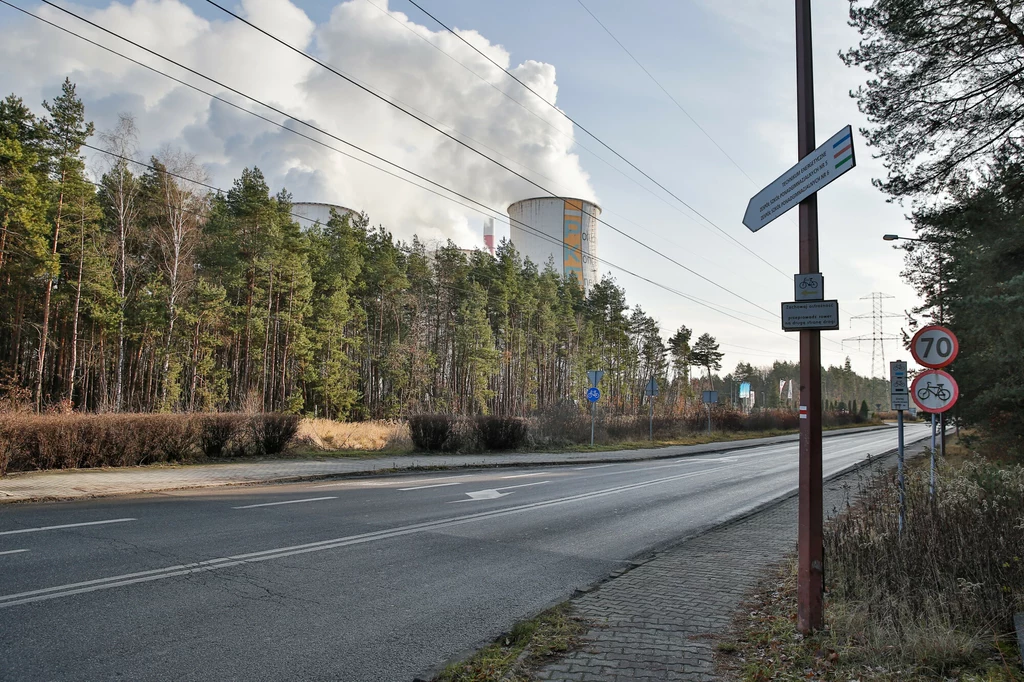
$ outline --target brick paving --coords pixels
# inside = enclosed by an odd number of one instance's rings
[[[0,478],[0,502],[86,498],[90,497],[153,492],[178,489],[303,480],[433,468],[474,468],[504,466],[537,466],[637,461],[726,451],[796,441],[796,434],[766,438],[704,444],[603,452],[517,453],[479,455],[407,455],[354,458],[282,459],[196,465],[161,465],[104,469],[83,469],[14,473]],[[833,435],[842,435],[884,426],[834,431]]]
[[[637,682],[675,680],[693,682],[715,680],[713,657],[715,637],[727,630],[742,600],[753,590],[764,571],[796,548],[797,498],[793,496],[739,520],[725,524],[663,552],[623,574],[572,600],[579,615],[598,624],[587,634],[585,647],[542,669],[536,676],[542,681]],[[823,507],[828,515],[847,506],[869,473],[862,468],[838,476],[825,484]],[[871,468],[894,466],[895,455],[877,461]]]

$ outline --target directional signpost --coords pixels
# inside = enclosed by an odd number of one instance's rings
[[[601,396],[601,392],[597,387],[597,385],[603,377],[605,372],[601,370],[590,370],[587,373],[591,386],[586,393],[586,397],[591,405],[592,422],[591,437],[591,446],[594,445],[595,417],[595,407]]]
[[[958,385],[951,375],[939,369],[952,363],[959,351],[959,343],[952,331],[945,327],[937,325],[930,325],[919,330],[911,340],[910,348],[915,361],[930,370],[921,373],[915,379],[910,389],[911,397],[919,409],[932,414],[930,494],[934,497],[936,473],[935,465],[937,416],[951,409],[958,399],[959,393]]]
[[[702,402],[707,406],[708,414],[708,433],[710,434],[712,429],[711,412],[711,405],[718,403],[718,391],[702,391]]]
[[[654,399],[658,394],[658,385],[655,378],[652,376],[645,388],[645,396],[649,398],[650,430],[650,439],[653,443],[653,409]]]
[[[856,166],[851,126],[846,126],[821,146],[816,146],[814,120],[813,61],[810,0],[795,0],[796,35],[797,163],[749,201],[742,223],[754,233],[795,206],[799,206],[799,274],[804,276],[819,275],[817,192]],[[798,602],[797,627],[805,635],[823,626],[824,563],[823,536],[821,408],[821,328],[837,328],[838,319],[834,325],[792,326],[800,331],[800,389],[799,404],[808,408],[807,417],[800,420],[798,540]],[[838,317],[837,305],[833,303],[828,314],[836,313],[829,321]],[[798,304],[811,304],[805,297],[797,295]]]
[[[856,161],[852,141],[852,128],[848,125],[833,136],[828,141],[805,156],[776,180],[750,199],[742,222],[754,233],[856,166]]]

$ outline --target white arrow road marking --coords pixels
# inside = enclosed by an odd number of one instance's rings
[[[17,549],[15,550],[0,551],[0,556],[13,554],[27,552],[30,550],[26,549]]]
[[[532,486],[550,483],[550,481],[541,481],[532,483],[510,486],[494,489],[490,489],[465,493],[470,497],[470,500],[458,500],[453,502],[462,502],[495,499],[511,494],[499,491]]]
[[[248,509],[260,507],[264,507],[302,503],[337,499],[337,497],[332,496],[330,497],[309,498],[305,499],[283,501],[267,503],[255,504],[250,505],[233,507],[233,509]]]
[[[68,524],[4,531],[0,532],[0,536],[35,532],[79,527],[110,524],[134,521],[138,519],[132,518],[121,518],[109,520]]]
[[[440,520],[417,523],[390,529],[225,557],[62,585],[0,596],[0,609],[84,593],[210,571],[231,567],[388,539],[517,514],[611,495],[710,473],[728,467],[723,466],[715,468],[605,489],[505,508],[479,512]]]

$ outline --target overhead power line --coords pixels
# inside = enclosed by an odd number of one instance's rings
[[[442,129],[360,83],[330,65],[302,50],[219,4],[214,0],[205,0],[210,4],[279,44],[311,61],[349,83],[363,90],[372,96],[423,124],[477,155],[525,181],[551,197],[560,198],[558,194],[486,154]],[[584,214],[645,249],[672,263],[708,283],[770,314],[775,314],[770,310],[731,290],[717,282],[707,277],[595,215],[583,209]],[[41,0],[49,4],[53,4],[48,0]]]
[[[676,106],[714,145],[751,183],[755,182],[738,163],[710,134],[655,77],[590,9],[584,4],[583,0],[576,0],[580,5],[611,38],[650,79]]]
[[[726,231],[675,193],[613,148],[592,132],[540,94],[509,70],[496,62],[489,56],[464,38],[414,0],[406,0],[411,4],[433,20],[443,28],[468,46],[527,90],[544,103],[564,117],[610,152],[687,208],[732,241],[752,255],[788,279],[789,275],[765,259]],[[213,0],[206,0],[214,4]]]
[[[704,223],[642,182],[585,145],[573,135],[557,127],[547,119],[541,116],[504,90],[500,88],[422,34],[412,28],[409,23],[399,19],[389,10],[380,6],[373,0],[363,0],[401,27],[481,81],[555,132],[586,152],[669,208],[681,215],[710,234],[722,238]],[[660,234],[646,228],[625,216],[606,208],[603,213],[616,216],[633,226],[654,236],[672,246],[683,249],[684,247]],[[494,150],[462,132],[452,128],[461,135],[489,149]],[[533,169],[523,166],[538,176],[555,183],[555,181]],[[509,158],[497,151],[503,158]]]
[[[71,16],[151,54],[283,116],[329,137],[454,195],[476,205],[472,206],[356,157],[326,143],[202,89],[141,62],[21,8],[5,0],[0,3],[144,68],[214,99],[340,154],[412,185],[487,216],[503,217],[502,212],[359,147],[313,125],[300,120],[274,107],[179,63],[114,32],[45,0],[41,1]],[[783,334],[724,311],[720,307],[667,286],[602,258],[594,257],[596,261],[716,312],[769,333],[787,338]],[[522,228],[554,244],[563,245],[560,241],[537,230],[528,224],[508,218]],[[108,154],[120,156],[87,144],[89,148]],[[121,157],[135,164],[148,165],[128,157]],[[224,191],[208,185],[202,185],[216,191]],[[190,178],[181,178],[191,182],[197,182]]]

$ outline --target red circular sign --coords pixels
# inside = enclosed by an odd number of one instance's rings
[[[945,327],[937,325],[930,325],[919,330],[911,340],[910,349],[915,361],[922,366],[934,369],[942,368],[952,363],[959,351],[959,341],[953,332]]]
[[[911,396],[918,408],[928,413],[941,413],[950,409],[957,401],[959,394],[959,389],[955,380],[949,373],[939,370],[928,370],[919,374],[914,380],[910,390]]]

